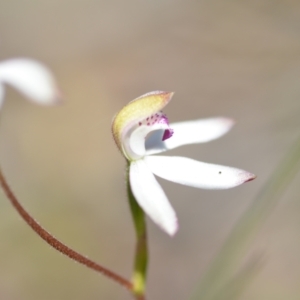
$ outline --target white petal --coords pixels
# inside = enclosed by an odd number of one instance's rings
[[[1,109],[4,99],[5,90],[4,92],[4,86],[0,83],[0,107]]]
[[[176,233],[178,226],[177,219],[176,215],[165,194],[161,187],[143,160],[138,160],[130,163],[130,183],[132,191],[137,201],[140,206],[151,219],[159,226],[170,235],[174,235]]]
[[[144,159],[148,166],[155,175],[174,182],[198,188],[211,189],[226,189],[234,187],[254,179],[255,175],[243,170],[230,167],[200,162],[189,158],[172,156],[149,156]]]
[[[33,60],[25,59],[13,59],[5,61],[0,64],[0,82],[9,84],[18,90],[30,99],[39,104],[46,105],[56,104],[59,100],[58,90],[56,86],[55,81],[51,73],[46,67],[39,63]]]
[[[175,123],[171,123],[170,126],[174,131],[174,135],[169,139],[165,141],[162,141],[162,131],[153,133],[153,135],[148,138],[146,142],[146,146],[147,154],[151,154],[158,153],[171,149],[184,145],[208,142],[212,140],[216,139],[227,133],[232,127],[234,123],[232,119],[221,117],[214,118],[202,119],[197,120]]]

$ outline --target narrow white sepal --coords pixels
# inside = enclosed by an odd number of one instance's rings
[[[0,63],[0,81],[3,85],[3,83],[9,84],[18,90],[31,100],[39,104],[45,105],[49,105],[56,104],[60,101],[59,96],[58,90],[56,86],[54,78],[49,70],[43,65],[33,60],[20,58],[18,59],[13,59],[5,61]]]
[[[147,166],[143,159],[131,162],[130,167],[130,185],[133,193],[139,205],[152,220],[166,232],[171,236],[175,234],[178,228],[178,224],[176,214],[165,194],[163,190]]]
[[[232,119],[221,117],[214,117],[216,118],[211,118],[188,121],[176,123],[171,123],[170,126],[174,131],[174,135],[169,139],[162,141],[162,136],[163,132],[161,131],[154,132],[146,141],[146,145],[147,155],[158,153],[168,150],[176,148],[180,146],[191,144],[204,143],[218,138],[222,136],[228,132],[232,127],[234,125],[234,121]]]
[[[226,189],[234,187],[246,182],[254,179],[255,175],[243,170],[225,166],[205,163],[194,160],[189,158],[173,156],[151,156],[143,158],[147,165],[154,174],[160,177],[173,182],[198,188],[209,189]]]

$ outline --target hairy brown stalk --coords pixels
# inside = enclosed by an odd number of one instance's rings
[[[47,243],[58,251],[81,264],[82,264],[89,268],[101,273],[105,276],[120,284],[121,285],[131,292],[133,291],[133,286],[131,282],[117,274],[89,259],[77,252],[73,250],[58,240],[48,232],[32,218],[29,214],[23,207],[18,200],[10,188],[0,168],[0,183],[6,195],[15,209],[16,209],[19,214],[28,225]],[[145,299],[139,298],[141,300]]]

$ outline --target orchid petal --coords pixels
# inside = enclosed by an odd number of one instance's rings
[[[1,109],[4,100],[5,90],[4,91],[4,87],[0,82],[0,107]]]
[[[158,91],[154,91],[141,96],[132,101],[125,106],[115,117],[112,124],[112,130],[114,139],[119,149],[123,152],[125,156],[128,156],[127,149],[123,149],[127,147],[127,138],[138,125],[140,121],[163,109],[167,105],[171,99],[174,93]],[[129,159],[131,157],[126,157]]]
[[[33,60],[25,59],[13,59],[5,61],[0,64],[0,82],[3,83],[9,84],[17,89],[31,100],[39,104],[46,105],[50,105],[55,104],[59,101],[58,92],[53,76],[47,68],[41,64]]]
[[[198,188],[209,189],[226,189],[234,187],[246,182],[253,180],[256,176],[246,171],[230,167],[200,162],[189,158],[172,156],[149,156],[144,158],[147,165],[154,174],[160,177],[173,182]]]
[[[147,166],[144,160],[137,160],[130,163],[130,183],[132,191],[137,201],[140,206],[154,222],[170,235],[174,235],[176,233],[178,226],[176,214],[168,200],[163,190]]]
[[[159,153],[185,145],[189,144],[204,143],[218,138],[222,136],[228,132],[232,127],[234,123],[232,119],[221,117],[214,118],[210,118],[176,123],[171,123],[170,126],[174,131],[174,135],[169,139],[163,142],[162,139],[163,131],[157,131],[150,136],[146,141],[146,145],[147,155]]]

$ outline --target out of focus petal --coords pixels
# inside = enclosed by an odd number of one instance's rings
[[[167,180],[186,185],[198,188],[209,189],[226,189],[234,187],[246,182],[253,180],[256,176],[246,171],[240,169],[219,165],[200,162],[189,158],[173,156],[147,156],[144,160],[151,171],[156,175]]]
[[[0,83],[0,107],[1,109],[4,100],[5,92],[3,84]]]
[[[21,59],[13,59],[4,61],[0,63],[0,82],[8,84],[12,86],[18,90],[31,100],[39,104],[44,105],[50,105],[57,104],[60,100],[58,90],[53,76],[49,70],[43,65],[33,60],[19,58]]]
[[[147,154],[153,154],[158,153],[185,145],[192,144],[209,142],[222,136],[228,132],[232,127],[234,125],[234,121],[232,119],[221,117],[214,117],[216,118],[211,118],[188,121],[175,123],[171,123],[170,126],[173,129],[174,133],[170,139],[163,141],[162,140],[163,131],[157,131],[152,134],[146,141],[146,146]]]
[[[174,235],[176,232],[178,227],[177,218],[175,212],[172,207],[163,190],[143,160],[138,160],[130,163],[130,183],[132,191],[139,205],[152,220],[166,232],[170,235]]]

